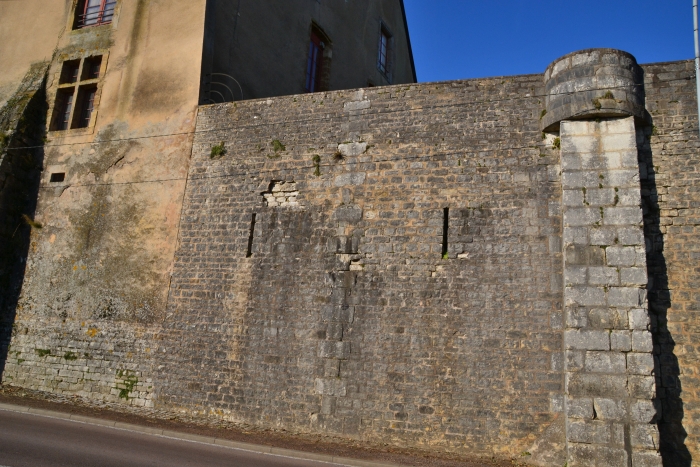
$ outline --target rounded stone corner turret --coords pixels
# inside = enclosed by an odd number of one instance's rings
[[[560,122],[566,120],[632,116],[646,121],[644,86],[644,72],[630,53],[614,49],[588,49],[566,55],[554,61],[547,69],[544,76],[546,93],[544,114],[541,121],[543,131],[558,131]]]

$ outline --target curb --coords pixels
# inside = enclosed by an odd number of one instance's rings
[[[383,463],[334,456],[252,444],[205,436],[182,433],[170,430],[152,428],[131,424],[78,415],[71,414],[10,404],[0,403],[0,411],[9,411],[47,417],[124,430],[160,437],[165,437],[173,439],[211,445],[261,454],[285,457],[301,460],[317,461],[353,467],[401,467],[397,464]]]

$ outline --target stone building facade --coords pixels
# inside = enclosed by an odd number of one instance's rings
[[[367,85],[370,73],[384,63],[384,75],[396,83],[415,82],[402,3],[398,0],[356,2],[340,11],[332,3],[306,0],[274,1],[238,2],[240,19],[232,18],[226,5],[235,3],[212,0],[158,2],[150,0],[31,0],[0,3],[0,64],[0,229],[0,309],[1,313],[0,352],[4,363],[15,313],[21,287],[41,315],[67,321],[69,313],[82,324],[98,317],[131,324],[117,333],[126,345],[154,336],[165,313],[170,275],[174,260],[179,221],[201,92],[211,97],[224,89],[214,81],[235,74],[249,98],[303,91],[312,31],[324,31],[326,44],[318,44],[321,55],[315,55],[313,77],[329,89]],[[30,230],[59,224],[61,228],[46,245],[30,244]],[[83,335],[85,328],[68,326],[66,336]],[[253,51],[258,49],[270,62],[250,60]],[[364,30],[365,49],[356,45],[357,30]],[[361,9],[361,13],[339,22],[338,16]],[[281,20],[292,8],[296,13],[288,25]],[[379,56],[378,42],[386,38],[385,55]],[[223,93],[221,100],[240,100],[242,96]],[[44,265],[28,276],[24,276],[38,262]],[[43,259],[27,259],[31,250]],[[289,72],[294,61],[300,61],[295,73]],[[109,379],[114,366],[107,366],[105,378]],[[278,28],[271,28],[267,20],[275,20]],[[230,40],[231,49],[218,46]],[[330,50],[335,51],[332,68]]]
[[[9,148],[45,158],[30,244],[14,254],[26,260],[22,289],[12,313],[12,338],[5,361],[2,383],[94,400],[300,432],[325,434],[423,449],[516,458],[539,466],[690,466],[700,455],[698,387],[698,138],[694,75],[691,61],[639,66],[631,55],[607,48],[577,52],[556,60],[543,74],[321,92],[201,106],[202,67],[188,68],[187,98],[159,99],[164,115],[151,114],[108,92],[135,92],[148,81],[139,74],[159,63],[137,53],[119,58],[121,85],[87,81],[102,92],[98,116],[115,115],[109,130],[74,135],[23,131]],[[65,86],[56,61],[43,98],[40,73],[29,76],[16,98],[50,119],[53,96]],[[124,3],[119,22],[137,30],[141,15]],[[64,41],[100,41],[97,29],[63,36]],[[109,63],[125,48],[109,47]],[[201,7],[198,17],[202,31],[208,19]],[[160,31],[144,27],[144,41]],[[66,60],[75,60],[68,45],[62,46]],[[180,31],[168,40],[191,40]],[[51,180],[52,173],[66,173],[62,181]]]

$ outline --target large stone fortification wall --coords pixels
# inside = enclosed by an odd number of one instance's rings
[[[324,93],[200,107],[166,309],[161,320],[147,327],[124,321],[71,321],[71,302],[56,297],[55,317],[19,321],[3,378],[12,384],[98,399],[303,432],[318,432],[379,442],[485,455],[518,456],[544,466],[659,466],[659,448],[666,466],[688,466],[698,455],[697,293],[698,143],[692,65],[688,62],[647,65],[643,74],[629,54],[606,50],[581,52],[559,59],[545,74]],[[580,89],[591,99],[565,100],[560,94]],[[42,258],[30,252],[31,267],[41,268]]]
[[[161,343],[163,363],[155,384],[159,403],[261,425],[350,436],[377,441],[500,455],[540,454],[536,443],[547,441],[547,454],[563,460],[562,278],[559,155],[542,137],[538,117],[543,107],[543,76],[537,75],[300,96],[201,108],[167,316]],[[226,154],[212,158],[212,148],[223,142]],[[444,224],[449,226],[444,249]]]
[[[657,368],[656,377],[658,396],[662,406],[659,423],[665,466],[689,466],[692,458],[696,464],[700,458],[700,272],[697,265],[700,258],[700,143],[698,136],[698,122],[694,65],[692,61],[644,65],[646,101],[652,125],[639,130],[638,139],[648,268],[650,279],[648,289]]]

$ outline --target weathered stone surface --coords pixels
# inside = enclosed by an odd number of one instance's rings
[[[369,108],[349,109],[344,104],[362,99],[349,92],[327,94],[322,108],[310,95],[201,108],[178,234],[180,241],[173,268],[157,280],[171,283],[162,321],[142,323],[121,317],[125,308],[118,296],[99,301],[84,326],[69,315],[79,307],[73,295],[56,294],[50,303],[28,303],[46,310],[47,319],[19,321],[4,376],[8,383],[108,401],[217,416],[245,423],[435,449],[519,455],[536,440],[564,452],[564,430],[550,430],[557,416],[575,423],[569,445],[570,465],[626,465],[629,457],[641,466],[658,464],[655,448],[670,453],[697,452],[697,302],[697,144],[690,82],[682,78],[693,70],[684,63],[651,66],[646,93],[656,129],[637,124],[636,143],[628,135],[636,130],[633,119],[563,122],[560,152],[543,139],[537,119],[542,105],[525,94],[543,92],[540,76],[413,86],[410,92],[394,87],[365,90]],[[281,157],[267,158],[257,147],[278,139],[288,148]],[[224,138],[229,154],[213,161],[209,150]],[[658,81],[665,68],[679,65],[675,84]],[[663,408],[660,416],[651,412],[658,380]],[[485,102],[483,96],[502,92],[517,97]],[[639,145],[641,162],[634,167],[632,144]],[[89,274],[77,262],[76,277],[85,281]],[[447,245],[442,245],[445,220],[448,228]],[[435,109],[436,98],[451,103]],[[288,115],[308,117],[286,122]],[[635,441],[625,446],[625,432]],[[660,419],[661,437],[653,431]]]
[[[546,111],[541,122],[543,129],[557,130],[560,122],[570,118],[590,118],[616,116],[629,116],[644,117],[644,94],[639,87],[643,82],[643,72],[632,55],[615,49],[590,49],[569,54],[553,62],[545,72],[546,92]],[[618,145],[616,140],[608,140],[610,148],[615,149],[622,145],[629,144],[629,139],[621,139]],[[618,128],[613,123],[607,130],[614,133]]]
[[[215,166],[225,177],[193,177],[188,182],[169,300],[169,316],[159,337],[159,347],[173,350],[160,354],[155,387],[158,406],[209,411],[240,422],[384,442],[454,451],[523,453],[538,439],[560,451],[547,454],[556,458],[565,450],[564,430],[545,431],[562,413],[551,400],[563,394],[563,364],[551,366],[563,349],[562,324],[550,322],[553,313],[562,312],[562,259],[561,222],[559,185],[546,174],[558,172],[558,154],[542,141],[537,119],[538,99],[495,104],[521,121],[519,128],[479,142],[478,135],[494,135],[488,127],[502,118],[483,99],[485,85],[496,93],[505,87],[526,95],[532,86],[542,89],[541,75],[521,81],[483,80],[415,87],[411,98],[399,87],[365,89],[363,101],[352,92],[328,93],[321,106],[315,94],[200,108],[190,174],[209,173]],[[274,181],[285,181],[272,197],[295,195],[295,202],[271,204],[260,194]],[[276,139],[287,149],[272,159],[255,148]],[[223,140],[230,153],[213,162],[207,149]],[[266,122],[248,126],[232,125],[231,114],[246,121]],[[510,150],[515,141],[529,142],[538,148]],[[435,99],[445,99],[451,106],[434,108]],[[448,227],[447,244],[442,245],[445,221]],[[284,123],[293,114],[295,124]]]
[[[602,375],[587,373],[574,373],[569,375],[568,390],[570,395],[580,397],[611,397],[624,398],[628,395],[626,386],[627,380],[626,376],[606,375]]]
[[[582,330],[577,330],[573,331],[567,331],[565,335],[565,344],[567,349],[588,350],[610,350],[610,333],[606,331]]]

